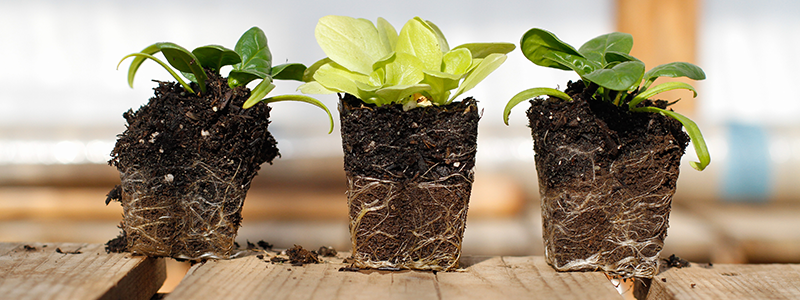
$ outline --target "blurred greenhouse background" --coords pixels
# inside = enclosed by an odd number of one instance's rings
[[[124,130],[123,112],[143,105],[152,95],[153,79],[170,80],[169,74],[154,63],[144,63],[131,90],[126,83],[127,62],[115,70],[120,58],[155,42],[170,41],[188,48],[217,43],[232,48],[241,34],[253,25],[266,31],[274,60],[310,64],[325,56],[314,39],[314,27],[318,18],[331,13],[375,20],[382,16],[398,29],[409,19],[418,15],[439,25],[452,46],[470,42],[518,42],[523,33],[534,26],[548,29],[573,46],[612,30],[634,34],[633,55],[643,59],[649,67],[672,61],[691,61],[704,68],[708,79],[697,83],[698,99],[681,91],[664,97],[684,99],[674,109],[693,118],[704,132],[713,161],[705,172],[693,171],[686,162],[695,158],[691,147],[686,151],[665,252],[696,261],[733,262],[800,262],[800,150],[800,95],[792,92],[800,65],[800,1],[691,0],[441,1],[206,1],[164,1],[38,0],[0,2],[0,189],[0,241],[79,242],[104,242],[116,236],[121,209],[117,203],[104,207],[105,193],[120,181],[115,170],[106,163],[116,135]],[[577,80],[570,72],[542,68],[529,63],[517,48],[497,71],[468,94],[479,100],[483,113],[480,127],[476,177],[464,247],[465,254],[512,255],[542,255],[541,223],[530,133],[522,104],[512,112],[510,127],[502,124],[501,113],[506,101],[518,92],[534,86],[564,87],[568,80]],[[245,205],[240,240],[267,240],[282,248],[297,244],[313,248],[327,244],[346,251],[349,247],[344,178],[338,120],[334,133],[328,136],[324,112],[305,104],[279,103],[273,105],[271,131],[278,140],[282,157],[261,170]],[[273,95],[296,93],[297,82],[278,82]],[[317,97],[333,111],[338,104],[335,94]]]

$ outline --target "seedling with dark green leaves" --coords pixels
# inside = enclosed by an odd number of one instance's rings
[[[133,88],[133,79],[138,69],[147,58],[156,62],[166,69],[189,93],[195,93],[190,84],[183,80],[170,66],[176,69],[188,80],[195,83],[202,94],[206,92],[207,71],[219,74],[222,67],[227,66],[232,66],[228,79],[229,88],[244,86],[255,80],[262,80],[252,90],[248,99],[243,103],[243,108],[247,109],[260,102],[268,103],[283,101],[297,101],[309,103],[325,110],[328,115],[330,123],[330,133],[333,129],[333,118],[326,106],[314,98],[303,95],[283,95],[263,98],[275,88],[273,79],[292,80],[302,81],[306,67],[301,63],[289,63],[272,66],[272,56],[267,44],[267,37],[259,27],[252,27],[241,36],[233,50],[217,45],[202,46],[190,51],[176,44],[168,42],[156,43],[145,48],[141,52],[130,54],[122,58],[117,67],[127,58],[134,57],[128,71],[128,84]],[[168,64],[154,56],[160,51],[166,59]]]
[[[699,162],[690,162],[691,166],[698,170],[703,170],[710,162],[710,157],[703,137],[696,123],[684,116],[673,111],[656,107],[639,105],[645,100],[666,91],[680,89],[685,89],[693,92],[693,96],[697,97],[697,92],[691,85],[681,82],[668,82],[651,86],[658,77],[685,77],[695,80],[705,79],[705,75],[701,68],[693,64],[684,62],[674,62],[660,65],[646,72],[644,63],[630,54],[634,41],[630,34],[616,32],[599,36],[587,42],[577,49],[559,39],[552,33],[542,29],[534,28],[525,33],[521,40],[521,49],[526,57],[534,63],[541,66],[576,72],[596,100],[605,101],[618,106],[626,106],[631,112],[648,112],[657,113],[671,117],[682,123],[693,143]],[[573,100],[570,96],[556,89],[539,87],[526,90],[517,94],[507,103],[503,115],[504,122],[508,126],[508,118],[512,108],[525,100],[541,96],[549,96],[569,101]]]

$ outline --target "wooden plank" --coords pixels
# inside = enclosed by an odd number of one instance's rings
[[[758,265],[716,264],[710,266],[703,264],[693,264],[690,268],[670,269],[656,276],[652,281],[647,299],[653,300],[674,299],[800,299],[800,265],[788,265],[780,264]]]
[[[150,299],[160,287],[166,276],[164,260],[141,257],[128,254],[106,254],[102,244],[57,243],[0,243],[0,299]]]
[[[437,299],[620,299],[619,295],[602,273],[558,273],[548,266],[541,257],[513,257],[467,258],[461,260],[466,266],[464,272],[378,271],[341,272],[343,255],[326,263],[301,266],[292,266],[288,264],[273,264],[253,256],[230,260],[210,261],[194,266],[175,290],[167,296],[166,300],[183,299],[218,299],[222,298],[251,299],[268,297],[272,299],[412,299],[416,300]]]
[[[634,46],[630,54],[643,61],[648,69],[661,64],[677,61],[696,63],[696,42],[699,14],[699,0],[617,0],[617,31],[633,34]],[[679,113],[693,115],[696,105],[692,98],[691,92],[679,91],[669,91],[658,96],[658,98],[673,101],[680,98],[686,100],[679,102],[672,107]],[[697,86],[693,81],[682,78],[677,79],[660,79],[655,82],[660,83],[668,81],[681,81]],[[702,91],[698,94],[702,96]]]

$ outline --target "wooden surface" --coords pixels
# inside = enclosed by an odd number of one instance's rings
[[[150,259],[138,256],[133,257],[129,254],[106,254],[102,244],[50,243],[0,243],[0,299],[150,299],[160,287],[166,276],[164,259]]]
[[[377,271],[344,272],[338,270],[344,266],[341,253],[338,258],[325,258],[330,262],[300,266],[285,264],[273,264],[254,256],[225,261],[211,261],[193,266],[184,279],[165,299],[251,299],[267,297],[271,299],[412,299],[416,300],[433,299],[620,299],[620,295],[602,273],[557,273],[545,263],[543,257],[472,257],[462,258],[463,272]]]
[[[700,0],[616,0],[616,11],[617,31],[633,34],[634,44],[631,54],[645,63],[647,70],[661,64],[678,61],[695,63],[696,57],[696,45]],[[677,91],[669,91],[658,96],[657,98],[672,101],[680,98],[684,99],[671,107],[681,114],[693,115],[697,103],[692,98],[691,92]],[[655,83],[661,83],[667,81],[682,81],[697,86],[695,82],[684,78],[674,79],[666,79],[662,78]],[[700,91],[698,96],[702,97],[704,92]]]
[[[672,268],[656,276],[652,281],[647,299],[652,300],[675,299],[769,299],[800,299],[800,265],[773,264],[761,265],[715,264],[711,265],[694,263],[691,267],[678,269]]]

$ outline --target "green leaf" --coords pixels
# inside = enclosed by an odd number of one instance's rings
[[[402,104],[406,101],[401,101],[417,92],[427,91],[431,89],[430,85],[424,84],[414,84],[412,85],[398,85],[385,87],[380,89],[376,91],[377,96],[384,100],[378,105],[384,105],[392,103],[398,103]]]
[[[127,78],[129,86],[133,89],[133,81],[136,73],[141,65],[145,60],[145,59],[150,57],[154,54],[159,53],[160,49],[156,43],[147,47],[138,53],[145,55],[136,55],[133,60],[129,68]],[[123,58],[120,63],[126,58],[131,57],[130,55]],[[162,65],[166,68],[169,69],[166,65]],[[117,67],[119,69],[119,63]]]
[[[267,38],[263,31],[257,27],[252,27],[241,36],[235,47],[235,51],[241,58],[241,62],[233,66],[233,70],[229,76],[234,78],[238,85],[244,85],[257,78],[265,79],[271,73],[272,63],[272,56],[267,43]]]
[[[468,48],[458,48],[450,51],[444,54],[442,60],[442,66],[441,71],[447,73],[458,75],[464,74],[468,72],[472,64],[472,54]]]
[[[437,25],[436,25],[432,22],[428,20],[425,20],[425,24],[429,25],[428,26],[433,32],[436,36],[440,47],[441,52],[445,53],[446,52],[450,51],[450,48],[448,43],[444,35]]]
[[[520,103],[526,100],[546,95],[548,96],[555,97],[568,101],[572,101],[572,98],[567,94],[561,91],[551,88],[530,88],[532,89],[525,90],[517,94],[509,100],[507,104],[504,109],[503,116],[503,120],[506,125],[509,125],[508,121],[511,110],[513,108]]]
[[[646,112],[659,113],[678,120],[684,127],[691,140],[698,158],[699,162],[690,161],[690,164],[695,170],[702,171],[709,165],[711,160],[706,143],[698,126],[690,119],[676,112],[655,107],[640,107],[630,109],[636,112]]]
[[[680,89],[684,89],[692,91],[695,98],[697,96],[697,92],[692,86],[688,84],[683,82],[667,82],[657,85],[652,88],[639,93],[629,102],[629,108],[632,109],[636,107],[640,103],[645,100],[653,97],[658,94],[671,90]]]
[[[289,63],[276,66],[271,69],[271,75],[273,79],[290,80],[303,81],[303,78],[306,67],[305,65],[298,63]]]
[[[425,66],[419,58],[405,53],[398,53],[384,66],[385,70],[385,79],[384,83],[390,85],[413,85],[418,83],[424,79],[423,71]]]
[[[328,134],[332,133],[334,127],[333,118],[331,113],[327,107],[322,103],[316,99],[308,96],[300,95],[281,95],[268,98],[262,100],[262,102],[267,103],[271,103],[285,101],[295,101],[308,103],[318,107],[324,110],[327,114],[329,118],[330,128]]]
[[[252,90],[250,96],[243,105],[243,109],[248,109],[259,102],[270,92],[276,87],[272,82],[267,80],[263,80]]]
[[[206,88],[205,81],[207,77],[203,68],[196,57],[190,52],[184,48],[174,43],[165,42],[163,43],[157,43],[163,54],[169,63],[178,70],[184,72],[189,72],[195,75],[194,80],[200,88],[202,93],[206,93]]]
[[[569,70],[570,68],[555,61],[550,57],[545,56],[549,53],[559,54],[558,56],[566,59],[567,55],[586,59],[582,55],[570,45],[560,40],[552,33],[543,29],[533,28],[525,33],[522,38],[520,43],[523,54],[531,61],[536,64],[541,66],[554,68],[558,69]]]
[[[453,48],[453,50],[460,49],[468,49],[472,55],[473,58],[484,58],[490,54],[494,53],[498,53],[507,54],[514,50],[517,47],[511,43],[466,43]]]
[[[136,61],[137,58],[142,60],[136,64],[135,69],[133,63],[130,70],[129,68],[129,83],[132,89],[132,81],[135,74],[136,69],[141,65],[141,61],[148,58],[153,60],[159,64],[169,72],[187,91],[191,93],[195,93],[186,82],[181,79],[167,64],[155,57],[149,54],[145,53],[135,53],[124,56],[120,61],[117,66],[117,70],[120,64],[126,59],[130,57],[134,57]],[[131,73],[131,69],[133,69],[133,73]]]
[[[371,21],[364,19],[356,19],[351,17],[330,15],[321,18],[318,22],[315,31],[316,40],[326,55],[336,63],[350,71],[366,75],[373,71],[372,66],[375,62],[392,52],[384,46],[377,28]]]
[[[609,69],[599,69],[585,75],[584,78],[604,88],[616,91],[627,91],[633,86],[638,85],[644,73],[645,68],[643,63],[639,61],[626,61],[618,64]]]
[[[469,73],[456,91],[447,102],[452,102],[457,97],[463,93],[473,88],[495,70],[506,60],[507,56],[505,54],[495,53],[489,55],[474,69]]]
[[[308,94],[332,94],[336,93],[336,91],[327,89],[318,82],[314,81],[310,81],[303,84],[299,86],[297,90],[303,93]]]
[[[583,44],[578,50],[586,59],[605,65],[606,63],[605,57],[607,52],[612,51],[627,54],[629,54],[633,45],[633,39],[631,35],[626,33],[614,32],[596,37]]]
[[[653,68],[644,74],[644,78],[645,82],[642,88],[646,89],[659,77],[687,77],[694,80],[702,80],[706,78],[705,74],[701,68],[693,64],[684,62],[674,62],[660,65]]]
[[[560,52],[551,52],[544,54],[543,59],[551,61],[551,63],[560,65],[566,70],[571,70],[575,71],[578,75],[583,77],[585,75],[595,71],[596,70],[602,68],[602,66],[595,62],[586,59],[580,56],[573,55]]]
[[[314,80],[318,82],[327,89],[342,93],[348,93],[357,97],[359,96],[359,91],[355,82],[369,83],[369,77],[365,75],[353,72],[333,62],[320,66],[314,75]]]
[[[254,70],[232,70],[229,74],[228,81],[228,85],[232,88],[239,86],[243,86],[254,80],[258,79],[262,79],[269,80],[270,75],[268,73],[264,73]]]
[[[416,57],[422,61],[426,70],[441,70],[441,65],[443,53],[441,50],[438,40],[435,34],[421,18],[415,17],[407,22],[401,30],[399,34],[396,49],[396,53],[405,53]]]
[[[377,23],[377,29],[382,43],[386,49],[387,52],[393,52],[397,41],[398,36],[397,32],[393,26],[387,21],[383,18],[379,16]]]
[[[605,53],[605,60],[607,64],[616,63],[614,62],[619,63],[629,61],[640,61],[640,60],[628,54],[621,52],[611,51],[609,51]]]
[[[304,72],[303,76],[302,81],[306,82],[310,82],[313,81],[313,76],[314,74],[320,66],[333,62],[332,61],[331,59],[326,57],[326,58],[320,60],[316,62],[307,68]]]
[[[193,50],[192,52],[196,57],[202,66],[218,72],[222,66],[233,65],[241,62],[241,57],[233,50],[217,45],[206,45],[208,46],[199,47]]]

